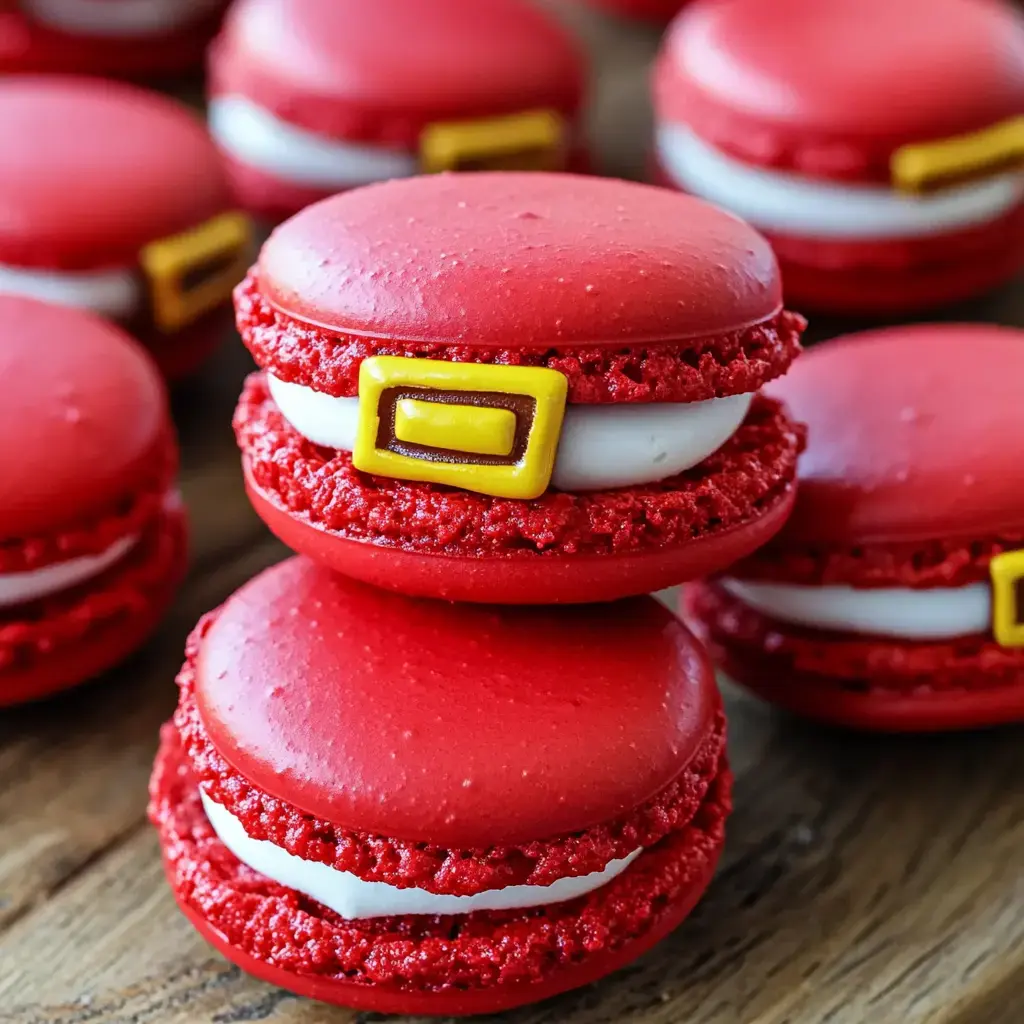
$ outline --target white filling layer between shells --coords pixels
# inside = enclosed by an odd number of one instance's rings
[[[0,265],[0,294],[18,295],[62,306],[84,309],[115,320],[128,321],[143,307],[142,284],[131,269],[116,269],[96,271],[49,271]]]
[[[326,138],[281,120],[267,110],[238,95],[227,95],[211,100],[208,113],[210,131],[220,148],[241,163],[291,183],[312,188],[343,189],[388,179],[415,175],[420,167],[416,154],[388,148]]]
[[[99,575],[122,559],[137,543],[138,537],[130,536],[120,539],[99,554],[80,557],[45,566],[39,569],[16,573],[0,574],[0,607],[9,607],[30,602],[68,589]]]
[[[878,240],[934,236],[985,224],[1011,211],[1024,197],[1024,173],[1011,172],[921,196],[904,195],[884,186],[845,184],[823,181],[746,164],[713,147],[683,126],[663,123],[657,130],[657,149],[661,165],[673,182],[685,191],[723,207],[763,230],[819,239]]]
[[[754,395],[744,394],[701,402],[587,406],[567,405],[551,484],[557,489],[571,492],[634,486],[662,480],[697,465],[723,445],[738,429],[749,409]],[[277,406],[295,430],[317,445],[347,451],[354,449],[358,419],[358,398],[334,397],[297,384],[286,383],[268,373],[269,389]]]
[[[238,860],[275,882],[306,895],[347,919],[361,919],[397,915],[440,915],[467,914],[474,911],[514,909],[543,906],[576,898],[601,887],[623,872],[642,851],[637,850],[624,858],[612,861],[601,871],[582,876],[559,879],[547,886],[516,885],[467,896],[439,895],[414,887],[402,888],[379,882],[369,882],[320,862],[306,861],[265,840],[253,840],[236,817],[201,792],[201,799],[210,824],[222,842]]]
[[[220,0],[22,0],[26,11],[39,21],[66,32],[83,36],[132,38],[163,34],[183,26],[216,8]]]
[[[806,627],[912,640],[937,640],[988,632],[991,627],[991,587],[985,582],[950,588],[916,589],[905,588],[859,589],[840,585],[816,586],[770,583],[725,579],[720,582],[725,589],[745,604],[773,619]]]

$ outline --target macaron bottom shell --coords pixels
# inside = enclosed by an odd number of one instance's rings
[[[411,595],[487,603],[520,604],[582,603],[609,600],[659,590],[718,570],[759,548],[785,524],[795,499],[794,475],[801,435],[778,404],[759,398],[734,438],[699,466],[660,484],[579,495],[549,492],[534,502],[508,501],[432,486],[379,479],[353,470],[350,456],[314,446],[288,425],[269,397],[264,379],[256,374],[248,382],[234,419],[250,501],[273,532],[295,551],[353,578]]]
[[[707,646],[713,660],[730,679],[765,700],[798,715],[825,723],[856,729],[889,732],[953,731],[1024,722],[1024,651],[1001,649],[991,638],[982,636],[925,643],[802,629],[767,619],[712,583],[688,585],[684,595],[684,619]]]
[[[1024,204],[1020,204],[1009,213],[977,227],[918,238],[866,240],[822,239],[782,235],[763,228],[759,229],[771,243],[780,263],[787,302],[803,310],[841,315],[881,316],[919,312],[980,296],[1008,282],[1024,265]],[[648,163],[650,180],[657,185],[679,191],[653,154]]]
[[[149,528],[129,555],[102,575],[68,592],[38,602],[28,610],[14,608],[0,615],[0,707],[36,700],[89,680],[119,663],[140,647],[159,624],[184,576],[187,564],[187,520],[181,502],[172,502]]]
[[[346,921],[307,898],[270,881],[240,864],[216,838],[203,812],[196,783],[187,763],[174,727],[164,729],[151,789],[151,814],[160,831],[165,869],[180,908],[205,938],[246,972],[301,995],[338,1005],[386,1013],[468,1014],[496,1012],[547,998],[591,982],[626,965],[668,934],[690,913],[711,880],[724,840],[724,821],[731,806],[731,775],[724,763],[692,824],[648,849],[627,871],[603,888],[578,899],[533,910],[477,913],[463,917],[415,917]],[[458,977],[452,977],[452,958],[463,964]],[[408,973],[416,974],[415,985],[401,982]]]
[[[210,311],[193,323],[174,333],[164,334],[152,328],[139,338],[153,357],[165,379],[173,383],[193,375],[199,368],[230,335],[232,324],[232,312],[229,304]]]

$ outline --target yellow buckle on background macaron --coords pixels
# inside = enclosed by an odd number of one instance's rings
[[[902,192],[919,193],[1024,165],[1024,115],[1014,117],[982,130],[932,142],[909,144],[897,149],[890,160],[892,182]]]
[[[1024,550],[1017,550],[996,555],[990,562],[990,573],[992,585],[992,613],[993,633],[996,641],[1000,646],[1008,648],[1024,647]]]
[[[497,497],[528,499],[539,497],[549,487],[564,415],[568,385],[564,374],[546,368],[514,367],[376,355],[363,361],[359,371],[359,417],[353,457],[354,468],[367,473],[399,479],[442,484]]]
[[[564,166],[566,132],[564,120],[556,111],[540,110],[486,119],[435,123],[427,126],[421,134],[420,151],[421,170],[425,173],[462,170],[559,170]]]
[[[150,243],[141,250],[140,261],[149,285],[154,320],[158,329],[166,333],[175,332],[224,302],[230,295],[232,288],[244,277],[252,255],[253,229],[251,219],[241,212],[227,212],[180,234]]]

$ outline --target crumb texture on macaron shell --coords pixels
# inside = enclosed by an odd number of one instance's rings
[[[693,469],[658,483],[589,494],[573,494],[551,491],[532,501],[495,498],[440,486],[373,477],[354,470],[350,455],[313,446],[288,424],[273,402],[263,374],[250,375],[235,413],[235,433],[247,467],[257,485],[282,507],[347,538],[368,540],[426,553],[478,554],[609,554],[661,549],[748,522],[786,497],[792,487],[804,435],[776,401],[758,395],[742,425],[724,446]]]

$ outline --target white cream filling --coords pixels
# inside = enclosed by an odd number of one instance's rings
[[[0,294],[12,294],[31,298],[57,305],[85,309],[115,320],[129,321],[141,309],[143,301],[142,286],[135,272],[128,268],[96,271],[49,271],[0,265]]]
[[[219,0],[22,0],[24,9],[37,20],[65,32],[86,36],[131,38],[162,34],[185,25],[217,7]]]
[[[439,895],[415,887],[401,888],[386,883],[365,881],[350,873],[338,870],[320,862],[306,861],[265,840],[255,840],[248,836],[239,820],[226,809],[209,798],[201,790],[200,795],[208,820],[221,841],[238,860],[275,882],[306,895],[347,919],[362,919],[387,916],[468,914],[475,911],[529,908],[570,900],[600,888],[622,873],[642,851],[638,849],[624,858],[612,861],[603,870],[582,876],[561,878],[547,886],[515,885],[465,896]]]
[[[220,148],[241,163],[291,183],[313,188],[342,189],[388,179],[416,175],[419,169],[418,155],[404,151],[326,138],[281,120],[267,110],[238,95],[228,95],[211,99],[208,112],[210,131]]]
[[[657,130],[657,148],[662,167],[679,188],[728,209],[762,230],[826,239],[875,240],[933,236],[981,225],[1009,212],[1024,196],[1024,173],[1008,172],[922,196],[904,195],[884,186],[844,184],[813,180],[796,174],[769,170],[743,163],[713,147],[684,126],[663,123]]]
[[[134,547],[138,540],[137,536],[128,536],[118,540],[101,553],[77,558],[45,566],[39,569],[16,573],[0,574],[0,608],[27,603],[68,589],[99,575],[119,561]]]
[[[557,489],[572,492],[634,486],[662,480],[695,466],[721,447],[736,432],[748,411],[754,395],[744,394],[701,402],[589,406],[567,405],[551,484]],[[298,384],[286,383],[268,373],[269,388],[277,406],[295,430],[316,444],[344,451],[353,451],[358,423],[359,398],[331,396]]]
[[[839,585],[815,586],[756,582],[724,578],[722,586],[745,604],[771,618],[806,627],[912,640],[937,640],[988,632],[991,627],[991,589],[988,583],[976,583],[954,588],[914,589],[906,588],[860,589]]]

